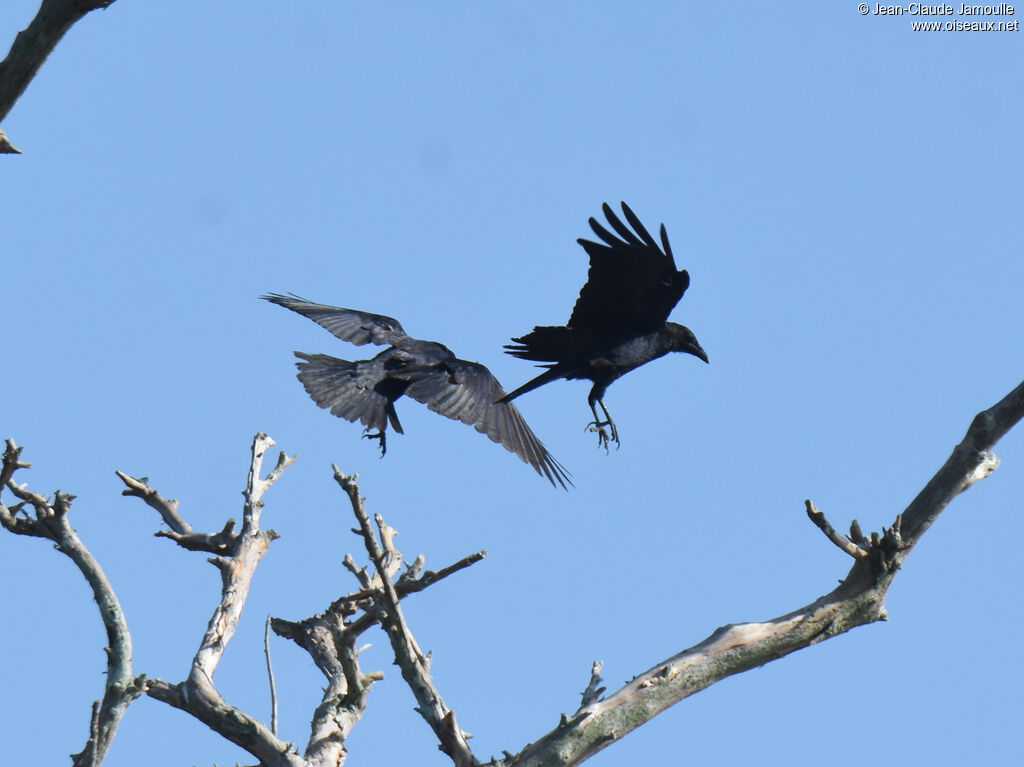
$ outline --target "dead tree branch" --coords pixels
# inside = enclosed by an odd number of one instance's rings
[[[998,460],[990,451],[997,441],[1024,417],[1024,381],[998,403],[977,415],[951,456],[889,528],[865,538],[854,520],[849,538],[841,538],[813,503],[806,501],[808,515],[835,545],[855,559],[853,567],[838,587],[812,603],[787,614],[765,622],[735,624],[722,627],[700,643],[648,669],[607,698],[584,705],[571,719],[563,714],[558,726],[516,755],[508,754],[501,764],[511,767],[538,767],[542,765],[577,765],[672,705],[726,677],[746,671],[862,625],[886,618],[884,599],[892,580],[914,545],[952,499],[998,467]]]
[[[908,547],[913,546],[952,500],[979,480],[985,478],[997,468],[999,461],[990,451],[994,446],[1024,415],[1024,381],[997,404],[979,413],[973,420],[963,440],[956,447],[945,463],[903,512],[903,537]]]
[[[322,700],[313,717],[311,736],[304,754],[308,764],[342,764],[347,756],[345,743],[352,729],[363,715],[371,685],[384,678],[382,672],[363,672],[359,666],[357,642],[364,632],[379,622],[391,636],[397,623],[392,617],[397,614],[405,626],[397,603],[404,597],[422,590],[484,558],[486,552],[478,552],[438,571],[423,571],[424,559],[422,554],[401,574],[402,559],[393,542],[397,532],[376,515],[379,538],[373,534],[354,476],[346,476],[334,466],[335,476],[348,495],[360,527],[354,531],[362,536],[376,571],[372,573],[358,566],[351,555],[345,555],[344,563],[357,579],[360,589],[334,601],[324,612],[296,622],[273,617],[270,625],[278,635],[290,639],[308,652],[328,681]],[[400,666],[415,653],[422,666],[416,673],[419,683],[433,689],[424,665],[426,661],[406,627],[396,657]],[[436,730],[443,747],[463,735],[455,730],[454,714],[445,709]],[[468,748],[458,757],[466,760]],[[474,764],[472,760],[456,764]]]
[[[406,622],[399,604],[400,596],[392,580],[401,566],[401,554],[394,546],[396,531],[385,523],[380,514],[374,516],[378,534],[373,533],[356,481],[357,475],[345,475],[334,465],[334,478],[349,497],[353,512],[359,524],[358,532],[361,536],[376,573],[372,580],[376,596],[366,607],[366,612],[380,622],[388,637],[403,677],[411,689],[418,703],[417,710],[434,731],[444,751],[452,758],[457,767],[470,767],[476,763],[463,732],[458,725],[454,711],[447,707],[434,684],[429,671],[430,659],[420,649]]]
[[[149,489],[145,480],[137,480],[117,472],[128,487],[126,494],[138,497],[159,511],[173,530],[164,534],[186,548],[214,553],[209,561],[219,569],[222,579],[222,593],[191,666],[187,679],[176,686],[161,680],[151,680],[146,691],[152,697],[188,712],[227,739],[245,749],[267,766],[296,767],[305,763],[290,744],[277,738],[266,725],[226,702],[214,685],[213,676],[228,643],[235,633],[249,590],[255,569],[270,544],[278,535],[272,530],[260,530],[260,519],[264,493],[295,459],[281,452],[275,466],[265,479],[260,476],[264,453],[275,443],[266,434],[258,433],[252,442],[250,466],[244,496],[243,519],[240,532],[233,533],[233,520],[215,535],[193,533],[191,527],[177,515],[177,505]],[[172,504],[174,515],[169,517]]]
[[[392,632],[397,625],[404,626],[401,643],[405,657],[412,657],[422,665],[418,678],[421,684],[432,687],[423,657],[398,610],[399,599],[422,590],[484,558],[481,551],[437,571],[423,571],[424,559],[421,555],[402,572],[402,559],[393,542],[397,532],[377,516],[378,537],[374,537],[363,509],[360,527],[373,538],[375,573],[357,567],[350,556],[345,561],[358,577],[360,589],[333,602],[325,612],[296,623],[272,618],[272,629],[306,649],[329,681],[322,701],[314,713],[309,743],[303,756],[263,723],[223,700],[212,679],[220,660],[236,630],[256,567],[277,533],[259,527],[264,494],[295,459],[282,453],[267,477],[260,477],[263,457],[274,441],[261,432],[253,439],[241,526],[237,533],[232,519],[217,534],[197,533],[180,514],[177,501],[167,499],[149,485],[147,479],[116,472],[126,486],[123,494],[139,498],[158,512],[172,530],[158,532],[188,549],[209,552],[222,577],[222,593],[184,682],[177,683],[131,676],[131,640],[112,587],[66,520],[73,496],[57,492],[52,502],[13,481],[15,472],[30,465],[20,460],[21,450],[9,439],[0,472],[0,489],[7,488],[19,501],[9,507],[0,502],[0,523],[16,534],[48,538],[77,563],[93,587],[110,640],[106,695],[92,707],[90,737],[85,749],[75,757],[75,765],[97,765],[101,763],[127,705],[144,692],[156,699],[187,712],[270,767],[341,765],[347,757],[345,742],[352,728],[362,718],[371,685],[384,677],[380,671],[365,673],[359,668],[357,640],[366,630],[380,623]],[[442,707],[441,731],[445,745],[462,739],[452,713]],[[472,764],[464,758],[457,764]]]
[[[28,27],[16,36],[7,56],[0,64],[0,123],[4,119],[52,51],[71,27],[89,12],[110,6],[116,0],[42,0],[40,8]],[[0,152],[18,152],[0,132]]]
[[[131,496],[140,498],[148,505],[159,513],[167,525],[176,533],[183,536],[192,533],[192,528],[178,513],[179,502],[175,499],[166,499],[157,491],[148,487],[148,477],[134,478],[120,471],[116,471],[117,476],[128,486],[122,492],[122,496]]]
[[[819,527],[829,540],[846,553],[855,559],[859,559],[870,555],[870,550],[868,546],[863,545],[862,537],[858,533],[856,542],[851,538],[845,538],[839,535],[828,521],[823,513],[815,506],[811,500],[807,499],[805,503],[807,515],[815,525]],[[851,535],[855,534],[851,528]]]
[[[119,724],[129,704],[143,693],[145,676],[133,676],[131,667],[132,649],[131,639],[124,614],[113,588],[102,569],[71,526],[67,518],[74,496],[56,491],[53,502],[13,481],[14,473],[31,465],[20,460],[21,448],[8,438],[0,472],[0,494],[6,487],[20,502],[9,508],[0,499],[0,524],[13,533],[49,539],[54,542],[57,549],[69,557],[84,575],[92,590],[107,636],[107,666],[105,690],[102,700],[93,702],[88,740],[82,751],[72,756],[74,767],[91,767],[101,763],[116,733]]]
[[[355,645],[360,633],[345,626],[345,617],[351,610],[336,603],[325,612],[295,623],[277,618],[271,619],[271,626],[278,635],[290,639],[307,652],[328,681],[323,697],[313,716],[310,737],[304,755],[308,764],[341,765],[347,757],[346,741],[352,729],[363,716],[371,685],[384,677],[381,672],[362,673],[358,659],[359,651]]]
[[[225,702],[215,688],[212,676],[237,625],[256,567],[276,533],[259,527],[264,492],[295,459],[281,453],[274,469],[262,480],[260,474],[263,455],[274,443],[264,433],[254,437],[241,529],[236,533],[232,519],[216,534],[197,533],[178,512],[178,501],[168,500],[149,486],[148,480],[117,472],[127,487],[122,493],[139,498],[157,511],[172,530],[158,532],[187,549],[212,553],[210,561],[220,569],[223,581],[222,595],[185,681],[175,685],[161,679],[150,679],[146,691],[151,697],[188,712],[215,731],[255,755],[263,765],[341,765],[347,757],[346,741],[353,727],[363,717],[371,685],[384,677],[380,671],[362,672],[356,643],[365,631],[379,623],[392,633],[397,613],[404,627],[402,646],[405,656],[426,663],[398,610],[399,599],[418,592],[485,557],[480,551],[436,572],[424,571],[422,555],[402,573],[402,559],[393,542],[397,532],[377,516],[377,537],[372,532],[353,477],[345,477],[350,499],[356,497],[361,536],[370,535],[375,573],[357,566],[352,556],[346,556],[345,565],[356,575],[360,589],[334,601],[324,612],[297,622],[271,617],[270,626],[279,635],[289,639],[307,651],[328,682],[322,700],[313,714],[310,738],[303,755],[299,755],[291,744],[278,739],[275,730]],[[444,708],[441,720],[444,745],[462,738],[451,712]],[[421,684],[431,685],[425,666],[417,677]],[[456,764],[473,764],[470,758]]]
[[[119,473],[130,495],[140,498],[159,512],[172,530],[161,532],[185,548],[209,552],[222,577],[222,594],[185,681],[178,684],[130,675],[131,641],[119,606],[107,579],[67,522],[73,495],[56,492],[52,501],[13,481],[14,473],[29,466],[20,460],[21,450],[9,439],[0,470],[0,490],[9,490],[19,501],[8,507],[0,501],[0,524],[17,534],[47,538],[76,562],[93,588],[108,634],[108,678],[104,699],[93,705],[89,741],[74,764],[97,765],[103,758],[126,706],[142,692],[188,712],[271,767],[341,765],[347,757],[346,739],[365,711],[370,688],[384,675],[360,670],[358,641],[363,632],[379,623],[388,636],[398,664],[417,701],[419,711],[457,767],[478,766],[452,710],[444,702],[430,675],[430,658],[419,647],[402,613],[399,601],[484,558],[481,551],[436,572],[425,571],[422,554],[402,572],[402,556],[393,543],[398,532],[376,514],[374,530],[354,477],[335,470],[335,479],[348,496],[371,566],[361,568],[349,554],[344,561],[360,588],[334,601],[323,613],[295,622],[273,618],[270,627],[307,651],[329,682],[314,714],[309,743],[301,756],[264,724],[225,702],[214,686],[213,674],[238,624],[256,566],[277,533],[259,528],[264,493],[295,459],[282,454],[266,478],[260,477],[263,455],[274,441],[259,433],[254,438],[241,527],[236,534],[232,520],[217,534],[196,533],[178,513],[177,505],[150,488],[147,481]],[[579,709],[534,743],[492,764],[506,766],[577,765],[672,705],[719,680],[766,663],[852,629],[886,617],[884,601],[887,590],[912,548],[953,498],[999,466],[990,448],[1024,416],[1024,381],[1000,402],[979,414],[944,465],[890,527],[866,537],[854,519],[848,536],[841,536],[811,501],[805,503],[808,516],[831,542],[855,560],[841,585],[812,603],[772,620],[723,626],[701,642],[648,669],[604,699],[600,664],[595,662]]]

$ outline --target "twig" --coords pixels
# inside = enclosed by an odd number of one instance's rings
[[[487,550],[481,550],[437,571],[428,570],[416,579],[406,578],[410,571],[401,575],[395,584],[395,591],[400,599],[423,590],[445,578],[486,558]],[[342,604],[358,605],[371,599],[376,592],[370,585],[363,589],[340,598],[331,605]],[[377,617],[370,613],[364,613],[349,624],[348,629],[360,634],[378,623]],[[362,585],[366,570],[357,567],[349,553],[345,557],[345,565],[356,574]]]
[[[603,679],[600,675],[603,665],[603,661],[595,660],[592,665],[590,681],[584,691],[581,693],[582,699],[580,710],[598,700],[605,691],[605,687],[600,686]]]
[[[224,556],[231,556],[238,541],[238,537],[234,532],[235,520],[229,517],[222,530],[216,533],[195,533],[181,534],[174,531],[157,531],[154,536],[169,538],[185,549],[193,551],[202,551]]]
[[[178,513],[179,502],[175,499],[166,499],[157,491],[149,487],[147,477],[135,478],[119,470],[115,474],[128,486],[122,492],[123,496],[138,497],[160,514],[166,524],[176,533],[182,536],[192,534],[192,528]]]
[[[805,502],[807,515],[816,526],[838,547],[856,560],[865,557],[869,556],[869,551],[839,535],[827,520],[824,514],[808,498]]]
[[[401,599],[408,595],[420,592],[429,586],[485,558],[486,549],[468,556],[436,572],[428,570],[418,580],[403,580],[404,574],[396,584],[396,592]],[[341,598],[332,603],[328,610],[343,616],[354,615],[358,610],[358,606],[366,608],[376,592],[372,590],[362,590]],[[377,611],[370,610],[363,613],[346,625],[346,632],[354,639],[380,622]],[[350,555],[346,555],[346,560],[351,560],[354,568],[354,562]]]
[[[268,615],[265,623],[264,642],[264,646],[268,676],[271,704],[271,732],[276,736],[278,733],[277,723],[278,717],[278,706],[276,686],[271,657],[270,648],[270,641],[271,616]]]

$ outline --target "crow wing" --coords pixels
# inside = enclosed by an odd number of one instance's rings
[[[564,488],[572,484],[568,474],[533,433],[514,404],[500,401],[507,395],[502,386],[489,370],[481,364],[453,358],[435,366],[418,371],[404,393],[425,404],[433,411],[472,426],[522,459],[553,484],[557,483]]]
[[[312,320],[326,329],[338,338],[358,346],[367,344],[400,346],[411,339],[396,319],[386,316],[360,311],[314,303],[293,295],[271,293],[261,297],[266,300],[296,312]]]
[[[624,225],[607,203],[603,203],[603,212],[618,238],[592,217],[588,220],[591,227],[603,243],[577,239],[591,258],[588,279],[581,291],[568,323],[569,328],[648,331],[662,325],[689,285],[689,276],[686,270],[677,271],[664,224],[660,228],[661,248],[626,203],[622,202],[622,209],[626,219],[635,232]]]

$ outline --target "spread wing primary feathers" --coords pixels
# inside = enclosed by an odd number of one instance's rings
[[[361,422],[368,432],[365,436],[378,439],[383,454],[386,450],[386,429],[389,423],[399,434],[403,432],[393,405],[404,393],[446,417],[466,423],[521,458],[552,483],[565,488],[572,483],[565,469],[552,457],[511,402],[500,401],[507,395],[501,385],[484,365],[459,359],[442,344],[415,339],[407,335],[397,320],[381,315],[313,303],[295,296],[268,294],[262,298],[310,318],[339,338],[358,345],[369,343],[390,346],[371,359],[352,362],[320,354],[297,353],[298,377],[315,403],[349,422]]]
[[[558,483],[564,488],[571,483],[565,470],[551,455],[530,429],[513,403],[500,401],[506,396],[505,390],[489,370],[481,364],[453,358],[439,367],[424,371],[411,382],[405,393],[414,399],[427,405],[430,410],[473,427],[518,456],[533,467],[553,484]]]
[[[367,344],[400,346],[406,341],[411,340],[397,320],[387,316],[319,304],[307,301],[297,296],[271,293],[261,297],[266,300],[292,310],[316,322],[341,340],[360,346]]]
[[[686,270],[677,271],[664,224],[660,228],[661,248],[627,204],[622,202],[622,211],[635,232],[626,227],[607,203],[603,203],[603,212],[618,238],[591,216],[588,223],[603,244],[580,238],[578,242],[590,256],[589,274],[573,310],[568,326],[583,329],[606,329],[646,331],[663,325],[689,285],[689,276]]]

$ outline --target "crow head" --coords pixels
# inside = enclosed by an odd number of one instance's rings
[[[707,354],[700,345],[692,331],[687,327],[674,323],[665,323],[672,336],[672,345],[671,347],[673,351],[685,352],[695,356],[707,363],[709,362]]]

